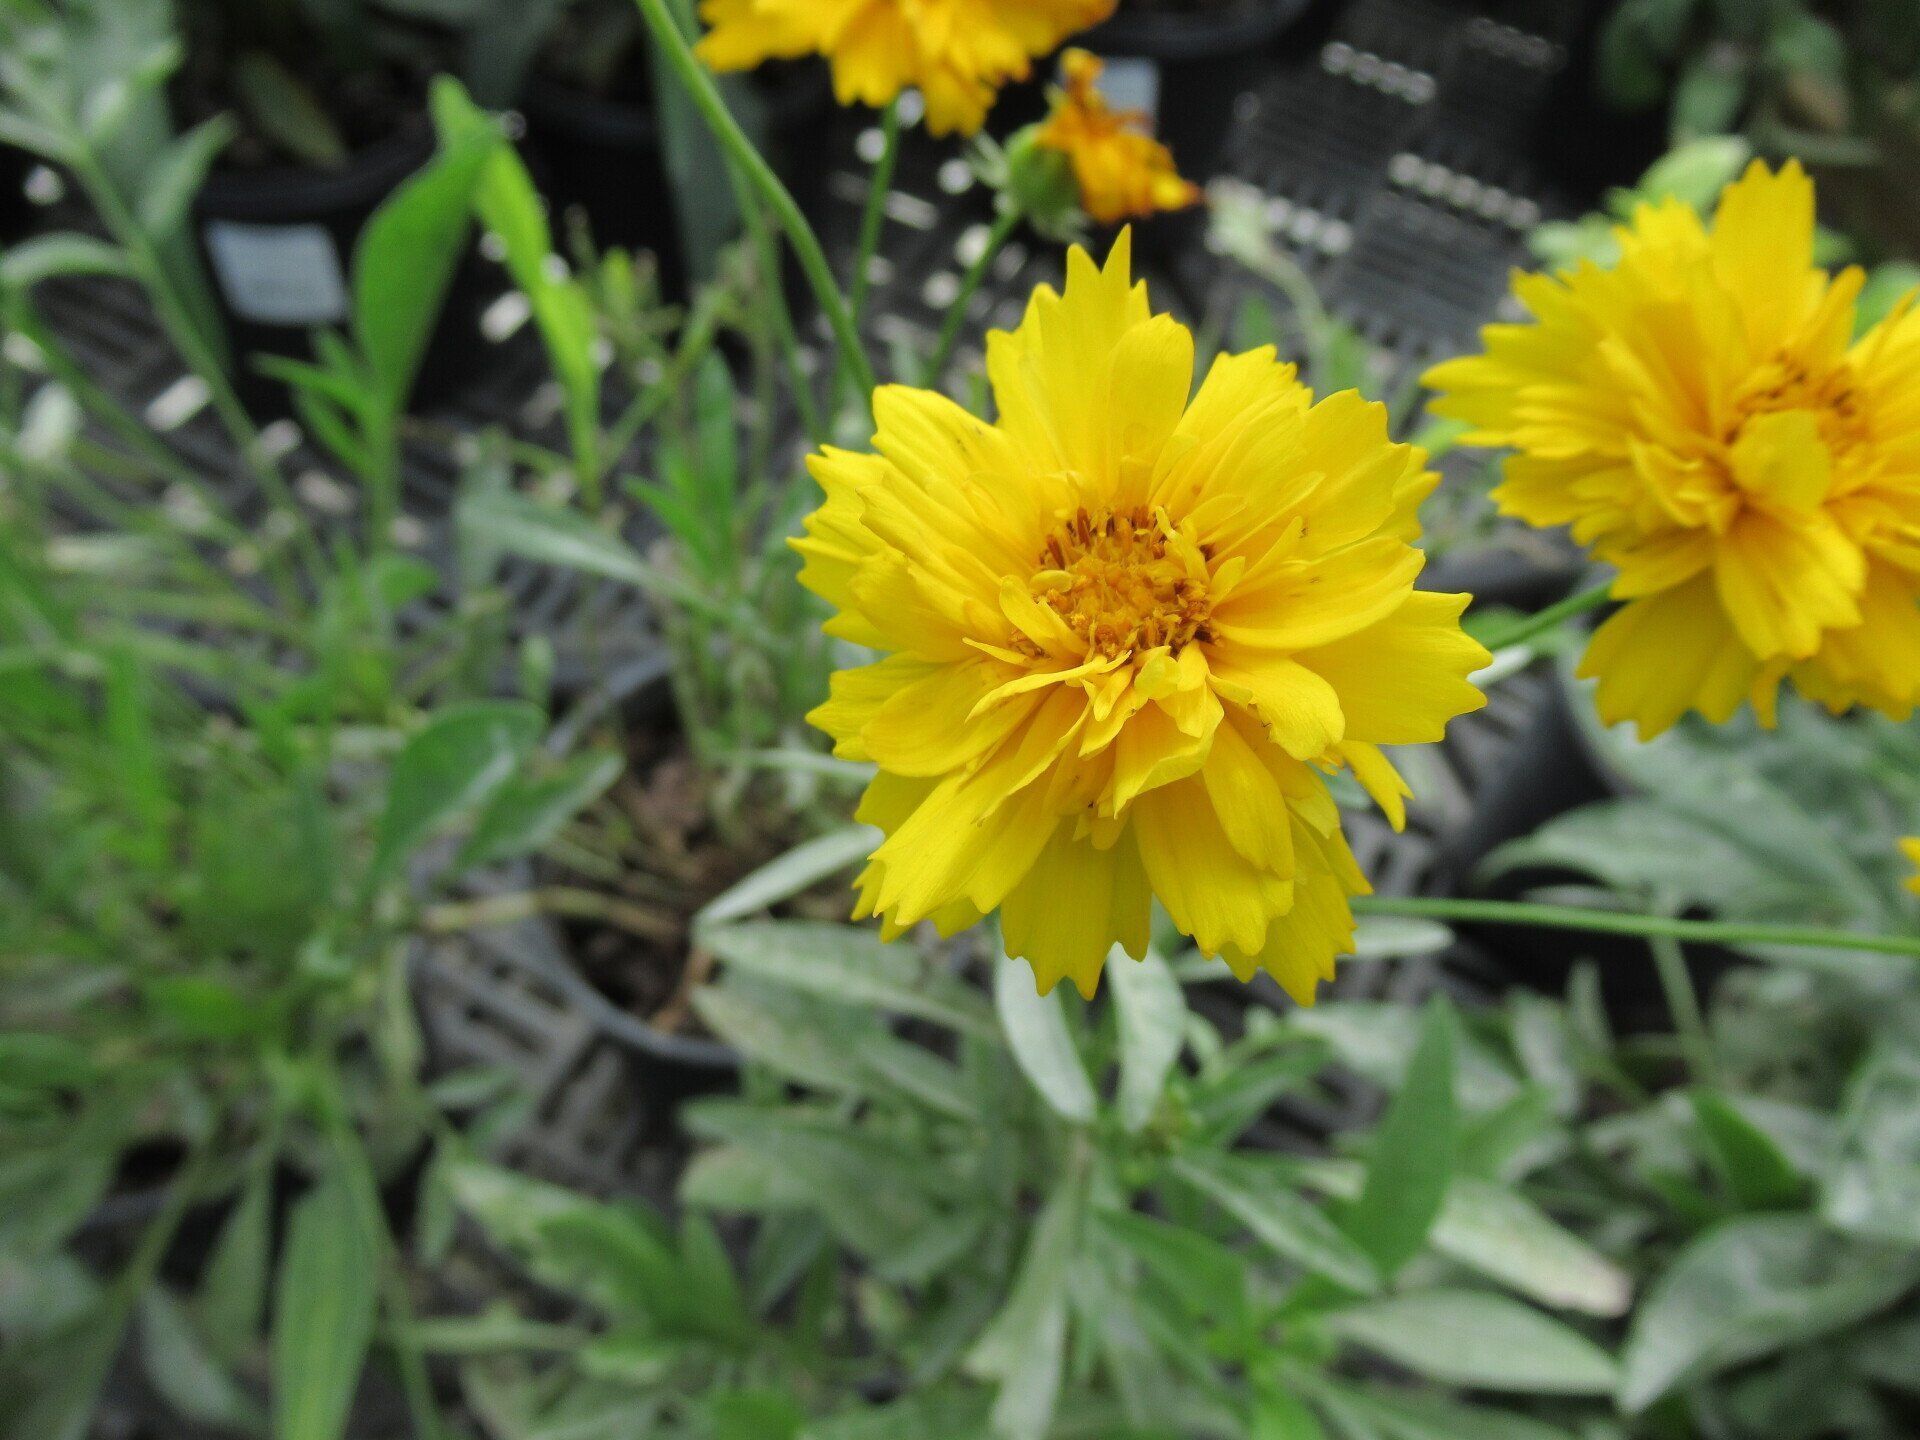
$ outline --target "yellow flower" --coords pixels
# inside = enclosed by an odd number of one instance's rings
[[[1595,635],[1581,672],[1599,678],[1598,707],[1609,724],[1631,719],[1650,737],[1693,709],[1720,723],[1748,699],[1771,725],[1782,680],[1837,712],[1861,703],[1904,718],[1920,697],[1920,314],[1904,306],[1856,343],[1851,340],[1860,271],[1831,276],[1813,266],[1813,186],[1793,161],[1776,175],[1758,162],[1724,192],[1711,230],[1679,201],[1643,206],[1620,232],[1619,265],[1517,280],[1515,292],[1534,320],[1485,330],[1486,354],[1441,364],[1426,379],[1444,395],[1434,409],[1474,424],[1470,442],[1514,447],[1496,497],[1505,512],[1538,526],[1571,525],[1574,538],[1619,571],[1612,595],[1626,604]]]
[[[699,55],[717,71],[748,70],[768,61],[818,54],[830,59],[839,103],[884,106],[906,89],[918,87],[926,100],[928,125],[936,135],[977,133],[1001,86],[1030,75],[1032,58],[1050,52],[1066,38],[1109,17],[1117,0],[704,0],[701,14],[711,28],[698,47]]]
[[[1903,853],[1916,868],[1916,874],[1906,881],[1906,887],[1916,894],[1920,894],[1920,836],[1901,840],[1900,847]]]
[[[1036,134],[1037,143],[1068,156],[1078,185],[1082,207],[1093,220],[1105,224],[1189,207],[1201,199],[1200,189],[1180,176],[1171,152],[1151,137],[1144,114],[1112,111],[1096,86],[1105,64],[1091,53],[1075,49],[1063,56],[1064,88],[1053,92],[1051,111]]]
[[[836,754],[878,766],[858,815],[887,833],[860,880],[859,915],[882,915],[888,937],[927,917],[949,934],[999,908],[1009,955],[1030,959],[1042,993],[1066,976],[1091,995],[1112,946],[1144,954],[1152,895],[1207,956],[1222,956],[1243,980],[1264,967],[1304,1003],[1353,939],[1348,896],[1368,890],[1345,841],[1325,776],[1345,764],[1398,825],[1408,789],[1379,747],[1440,740],[1446,721],[1484,703],[1467,678],[1490,658],[1457,624],[1468,597],[1418,592],[1417,506],[1436,483],[1421,451],[1388,441],[1385,410],[1347,391],[1317,403],[1270,348],[1216,361],[1194,395],[1194,338],[1130,280],[1130,237],[1123,233],[1104,269],[1073,249],[1064,296],[1041,286],[1017,331],[989,335],[987,367],[1000,418],[989,424],[936,393],[894,386],[877,391],[875,454],[826,449],[810,466],[827,498],[807,523],[802,581],[837,607],[829,633],[888,654],[833,678],[831,698],[810,717],[837,740]]]

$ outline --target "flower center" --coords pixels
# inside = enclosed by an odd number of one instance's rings
[[[1093,515],[1083,508],[1047,541],[1031,584],[1035,598],[1053,610],[1086,645],[1088,653],[1111,657],[1164,647],[1177,655],[1189,642],[1210,640],[1207,557],[1199,545],[1173,528],[1163,513],[1140,508],[1130,512]]]
[[[1863,438],[1864,422],[1851,368],[1843,363],[1822,373],[1812,373],[1803,361],[1784,351],[1763,365],[1736,400],[1724,439],[1729,446],[1738,440],[1748,422],[1759,416],[1792,411],[1805,411],[1813,416],[1823,442],[1834,456],[1845,453]]]

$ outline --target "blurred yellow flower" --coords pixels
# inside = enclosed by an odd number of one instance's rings
[[[1902,852],[1916,868],[1916,874],[1906,881],[1907,888],[1916,894],[1920,894],[1920,837],[1906,838],[1900,842]]]
[[[1096,86],[1105,63],[1088,52],[1075,49],[1063,56],[1064,87],[1053,92],[1050,112],[1036,134],[1036,142],[1068,157],[1078,186],[1082,208],[1095,221],[1105,224],[1189,207],[1202,199],[1202,191],[1179,174],[1171,151],[1151,137],[1145,115],[1112,110]]]
[[[1858,269],[1831,276],[1813,266],[1814,189],[1796,162],[1774,174],[1758,162],[1724,192],[1711,229],[1680,201],[1642,206],[1620,234],[1619,265],[1517,279],[1514,291],[1534,319],[1485,330],[1486,354],[1442,363],[1426,379],[1442,394],[1434,410],[1472,423],[1468,442],[1513,447],[1496,499],[1504,511],[1537,526],[1571,525],[1574,538],[1619,571],[1612,595],[1626,604],[1595,635],[1581,672],[1598,678],[1598,708],[1608,723],[1635,720],[1644,738],[1665,730],[1690,709],[1721,723],[1748,699],[1771,725],[1782,680],[1837,712],[1859,703],[1905,718],[1920,698],[1920,313],[1903,306],[1856,343],[1852,338]]]
[[[887,654],[877,663],[835,675],[830,699],[810,717],[837,740],[836,754],[879,767],[858,814],[887,832],[860,881],[859,915],[882,915],[889,936],[927,917],[949,934],[999,908],[1009,954],[1030,960],[1042,993],[1066,976],[1091,995],[1112,945],[1143,955],[1153,895],[1205,955],[1222,956],[1243,980],[1264,967],[1305,1004],[1353,938],[1349,896],[1369,889],[1346,843],[1325,776],[1345,765],[1399,825],[1408,788],[1379,747],[1440,740],[1447,721],[1484,703],[1467,678],[1490,658],[1457,624],[1468,597],[1418,592],[1417,506],[1437,482],[1420,450],[1388,441],[1385,410],[1348,391],[1317,403],[1270,348],[1217,360],[1194,395],[1194,338],[1130,280],[1130,238],[1124,233],[1102,270],[1079,248],[1069,253],[1065,296],[1041,286],[1017,331],[989,335],[987,365],[1000,418],[989,424],[936,393],[896,386],[877,391],[875,454],[826,449],[811,464],[827,498],[807,524],[802,581],[837,607],[829,633]]]
[[[905,90],[917,87],[925,97],[928,126],[936,135],[977,133],[1003,84],[1028,77],[1033,58],[1048,53],[1068,37],[1109,17],[1117,0],[704,0],[701,14],[711,29],[697,47],[701,58],[718,71],[749,70],[769,60],[819,54],[830,59],[838,102],[885,106]]]

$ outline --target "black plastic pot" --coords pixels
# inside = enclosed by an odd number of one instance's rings
[[[30,226],[32,207],[25,192],[26,182],[35,162],[28,153],[11,146],[0,145],[0,243],[7,243],[17,239]]]
[[[262,355],[309,359],[315,330],[345,327],[351,314],[351,262],[360,236],[377,208],[432,158],[435,146],[425,123],[359,154],[338,172],[296,168],[256,171],[215,170],[193,205],[195,234],[230,338],[241,392],[252,408],[277,414],[288,406],[285,388],[259,375],[250,358]],[[426,402],[447,397],[472,372],[486,349],[479,321],[490,295],[485,272],[474,249],[456,273],[440,322],[421,369],[415,395]]]
[[[666,1034],[620,1006],[582,975],[577,965],[567,963],[554,978],[595,1027],[625,1050],[646,1093],[667,1115],[683,1100],[733,1087],[743,1063],[737,1051],[717,1038]],[[575,704],[548,742],[559,750],[570,747],[582,732],[609,716],[618,715],[624,725],[668,730],[676,726],[670,663],[665,653],[655,653],[615,671]]]
[[[658,263],[663,292],[672,299],[685,296],[693,268],[684,252],[675,182],[670,174],[661,118],[650,99],[603,98],[536,74],[528,84],[524,101],[529,150],[544,191],[556,212],[579,211],[598,245],[653,253]],[[812,206],[811,185],[825,178],[821,144],[832,115],[831,94],[825,74],[816,66],[795,64],[754,87],[764,120],[749,127],[759,131],[763,153],[806,209]],[[732,194],[723,172],[703,178],[720,196]]]

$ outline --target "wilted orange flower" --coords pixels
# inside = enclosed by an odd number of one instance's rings
[[[1032,60],[1111,15],[1117,0],[705,0],[701,12],[710,29],[698,47],[699,56],[718,71],[751,69],[767,61],[819,54],[831,61],[837,100],[842,104],[886,105],[909,88],[919,88],[926,101],[928,126],[935,135],[978,132],[1002,85],[1028,77]]]
[[[1081,206],[1093,220],[1105,224],[1190,207],[1203,197],[1199,188],[1180,176],[1172,153],[1150,135],[1146,115],[1112,110],[1097,85],[1105,63],[1087,51],[1069,50],[1063,59],[1064,88],[1053,91],[1051,111],[1035,135],[1037,143],[1067,156],[1079,189]]]

